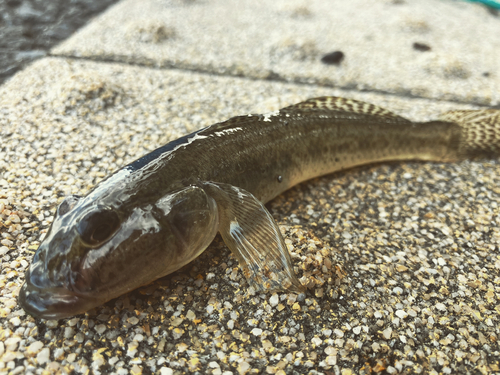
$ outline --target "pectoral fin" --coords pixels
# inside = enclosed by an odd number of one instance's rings
[[[289,253],[276,223],[263,204],[256,199],[252,194],[240,188],[227,184],[222,183],[206,182],[202,186],[216,202],[219,210],[219,230],[226,244],[238,260],[248,281],[257,291],[282,290],[288,290],[299,292],[305,290],[294,274]]]

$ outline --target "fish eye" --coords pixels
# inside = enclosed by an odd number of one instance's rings
[[[117,230],[119,228],[120,222],[119,218],[116,212],[108,208],[99,208],[88,213],[79,222],[77,226],[77,230],[83,242],[92,246],[96,246],[108,240]]]

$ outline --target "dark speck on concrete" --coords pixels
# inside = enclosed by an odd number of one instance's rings
[[[424,52],[432,50],[430,49],[432,48],[428,45],[423,43],[422,43],[417,42],[413,43],[413,48],[418,51]]]
[[[325,64],[332,65],[339,65],[342,61],[344,58],[344,53],[341,51],[335,51],[325,55],[321,58],[321,62]]]

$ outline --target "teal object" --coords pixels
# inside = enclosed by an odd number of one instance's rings
[[[466,0],[472,2],[476,2],[481,3],[489,7],[497,9],[500,9],[500,3],[499,1],[491,0]]]

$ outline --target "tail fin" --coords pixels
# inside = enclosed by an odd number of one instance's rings
[[[456,123],[462,130],[462,141],[460,147],[460,151],[463,155],[468,157],[479,156],[491,156],[500,154],[500,110],[489,109],[483,110],[458,110],[447,112],[440,117],[440,120]]]

